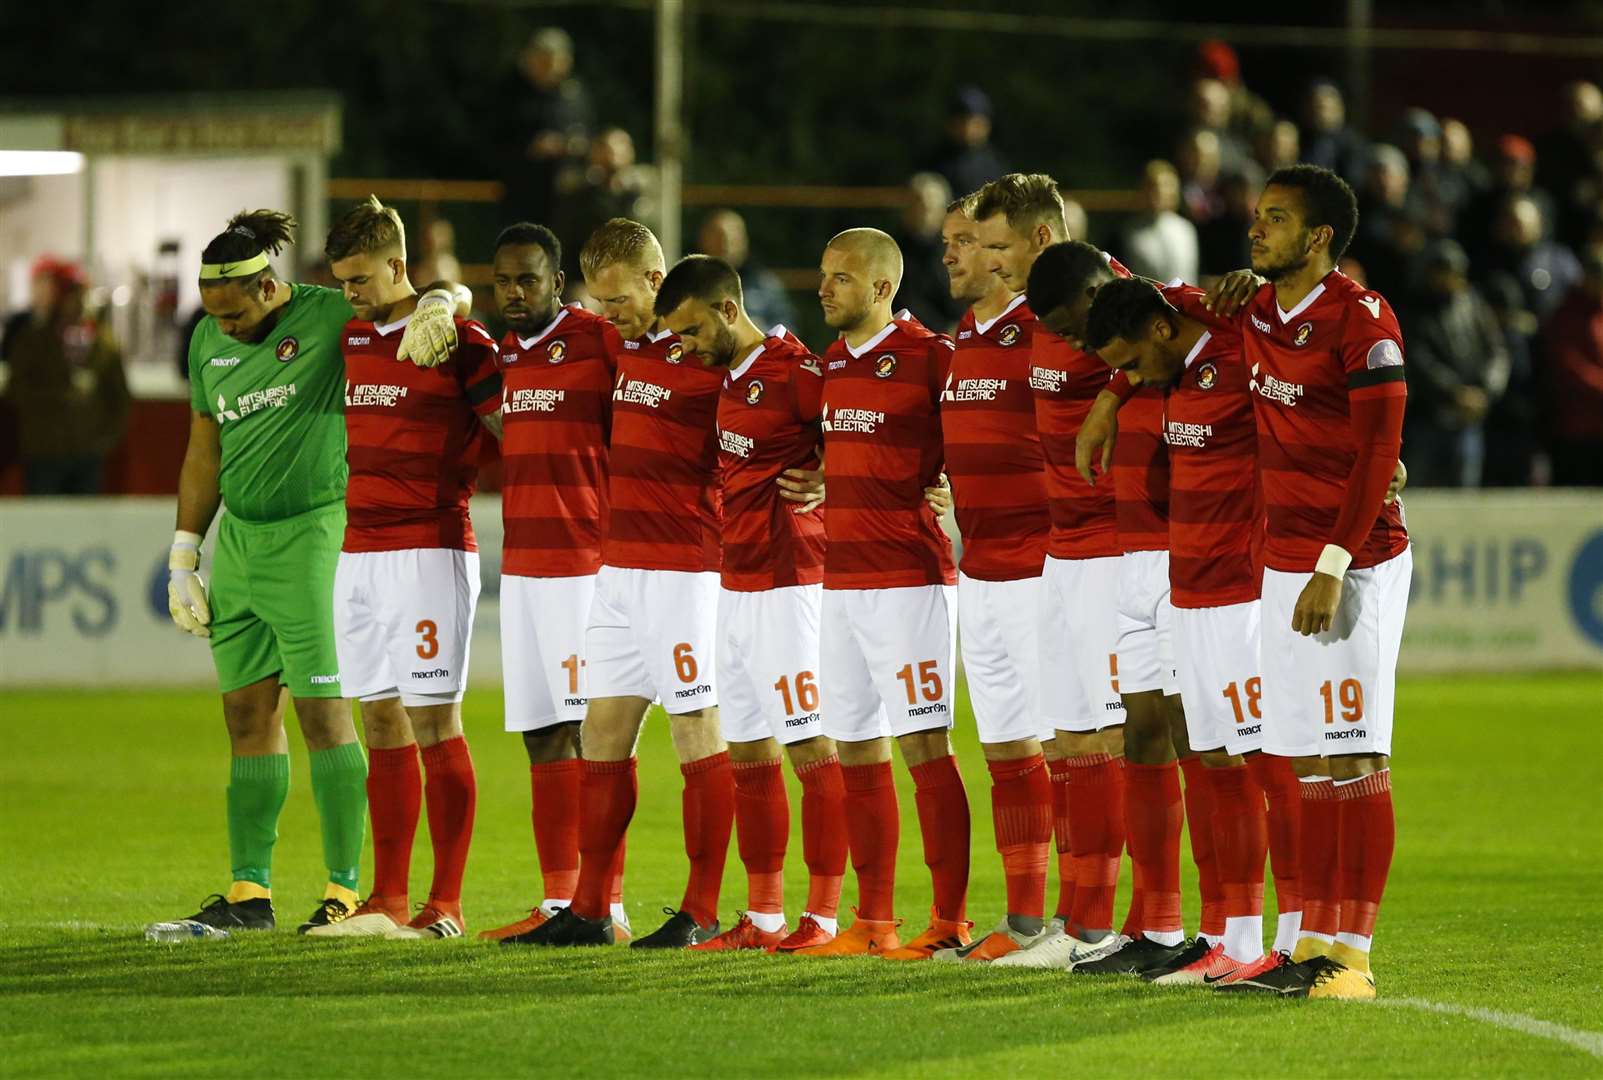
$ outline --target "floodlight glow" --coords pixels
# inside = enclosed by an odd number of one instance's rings
[[[0,176],[12,177],[23,176],[68,175],[81,172],[84,167],[84,154],[71,151],[46,151],[0,150]]]

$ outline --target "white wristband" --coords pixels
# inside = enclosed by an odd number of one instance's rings
[[[1334,544],[1327,544],[1322,551],[1316,564],[1315,572],[1325,574],[1339,579],[1343,578],[1352,561],[1352,555],[1346,550]]]
[[[204,538],[200,535],[186,530],[175,530],[173,541],[174,547],[186,546],[198,549]]]
[[[454,308],[457,299],[451,290],[443,289],[433,289],[424,293],[416,303],[419,308],[431,302],[443,303],[449,308]]]

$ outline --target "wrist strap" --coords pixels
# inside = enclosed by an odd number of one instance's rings
[[[1337,545],[1327,544],[1322,551],[1316,564],[1315,572],[1325,574],[1339,579],[1343,578],[1351,563],[1353,557],[1349,552]]]
[[[198,549],[204,538],[200,535],[186,530],[175,530],[172,547],[190,547]]]

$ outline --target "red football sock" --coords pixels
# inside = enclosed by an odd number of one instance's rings
[[[1277,912],[1283,915],[1303,910],[1298,853],[1300,837],[1301,799],[1298,782],[1290,758],[1258,753],[1246,759],[1249,772],[1267,800],[1268,843],[1275,888]]]
[[[1178,765],[1172,762],[1159,765],[1127,764],[1126,818],[1128,843],[1132,861],[1138,872],[1143,895],[1141,930],[1150,933],[1169,933],[1182,931],[1179,874],[1179,842],[1183,819],[1183,805]]]
[[[399,749],[369,749],[369,769],[366,783],[374,849],[374,896],[390,901],[402,912],[408,909],[410,861],[422,803],[423,785],[417,745],[411,744]]]
[[[1053,812],[1053,832],[1057,860],[1059,891],[1055,915],[1066,924],[1070,922],[1074,909],[1076,886],[1076,870],[1070,828],[1070,767],[1067,760],[1056,758],[1048,760]]]
[[[627,835],[619,839],[612,863],[609,870],[606,890],[609,904],[614,905],[622,903],[624,871],[627,843]]]
[[[1221,918],[1260,915],[1263,909],[1263,874],[1268,842],[1266,815],[1263,798],[1244,766],[1205,769],[1204,781],[1210,785],[1212,797],[1212,828],[1215,836],[1219,875],[1223,897]]]
[[[466,861],[472,836],[477,800],[476,777],[467,741],[462,735],[422,748],[421,754],[426,772],[425,795],[434,860],[433,877],[429,895],[431,901],[452,907],[459,907]]]
[[[859,766],[842,766],[850,854],[859,889],[857,916],[864,919],[884,921],[894,919],[894,887],[897,849],[900,831],[899,813],[891,763],[887,761]]]
[[[955,921],[965,921],[970,856],[971,832],[969,805],[955,757],[949,755],[925,762],[910,769],[915,785],[915,797],[924,845],[925,860],[932,877],[934,918]]]
[[[1047,864],[1053,828],[1052,786],[1041,754],[1022,759],[987,762],[992,781],[993,821],[997,848],[1002,857],[1006,886],[1008,915],[1044,917]]]
[[[594,919],[608,915],[609,893],[615,864],[621,864],[622,843],[636,806],[638,795],[637,760],[633,757],[616,761],[583,760],[580,787],[580,871],[572,905],[575,914]]]
[[[1340,846],[1342,869],[1339,932],[1371,939],[1395,847],[1395,815],[1391,796],[1390,773],[1387,769],[1337,787],[1341,837]]]
[[[1069,827],[1076,872],[1076,883],[1070,928],[1092,931],[1111,930],[1119,869],[1127,836],[1124,823],[1125,775],[1122,760],[1103,753],[1067,758],[1069,771],[1068,796],[1070,804]]]
[[[532,825],[543,883],[544,900],[571,900],[578,878],[578,826],[580,762],[575,758],[530,766]]]
[[[1184,780],[1183,801],[1191,851],[1198,875],[1201,906],[1200,933],[1214,938],[1223,937],[1225,926],[1224,892],[1215,841],[1213,822],[1213,786],[1203,774],[1209,771],[1198,756],[1194,754],[1179,761]]]
[[[832,754],[827,758],[801,766],[796,770],[802,786],[802,824],[804,860],[809,872],[809,888],[805,911],[822,917],[833,918],[837,916],[848,851],[848,839],[845,784],[838,756]]]
[[[1298,783],[1301,796],[1300,847],[1301,883],[1304,903],[1301,930],[1304,935],[1315,934],[1331,939],[1338,932],[1340,915],[1339,849],[1340,833],[1339,803],[1331,780],[1326,777],[1317,780],[1303,779]]]
[[[732,764],[735,793],[734,811],[740,857],[748,875],[748,910],[760,913],[783,913],[783,868],[790,828],[789,803],[779,760],[764,762],[742,762]]]
[[[682,797],[684,842],[690,865],[689,877],[681,908],[703,925],[716,921],[720,890],[734,818],[734,782],[727,752],[720,753],[680,765],[685,784]]]

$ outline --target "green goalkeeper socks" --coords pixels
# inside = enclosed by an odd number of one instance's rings
[[[367,765],[361,746],[353,742],[323,750],[311,751],[309,755],[314,796],[320,815],[324,855],[331,882],[353,890],[357,884],[366,823],[366,787]]]
[[[289,754],[264,755],[232,758],[230,782],[227,791],[227,811],[233,880],[251,882],[270,889],[270,872],[279,816],[286,799],[289,785]]]

